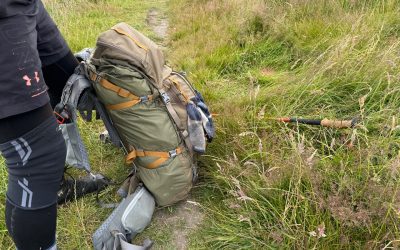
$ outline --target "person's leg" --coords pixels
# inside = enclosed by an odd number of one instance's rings
[[[19,208],[7,201],[6,204],[6,222],[7,228],[12,236],[18,249],[28,249],[25,245],[29,244],[30,249],[44,249],[51,250],[56,249],[56,238],[55,240],[56,223],[57,209],[57,203],[45,208],[36,210],[27,210]],[[29,230],[29,234],[25,228],[31,228],[37,230]]]
[[[9,176],[8,181],[6,213],[6,220],[7,228],[18,249],[48,249],[55,245],[56,211],[57,192],[61,183],[64,167],[66,151],[64,140],[53,115],[50,105],[46,105],[38,109],[6,118],[0,120],[0,150],[5,159]],[[32,121],[36,127],[26,132],[28,128],[21,124],[21,120]],[[12,133],[5,138],[3,131]]]

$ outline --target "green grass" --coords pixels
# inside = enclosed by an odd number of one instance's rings
[[[143,1],[133,0],[114,0],[110,1],[100,0],[90,0],[60,1],[46,0],[44,2],[50,14],[54,19],[74,53],[83,48],[95,46],[96,39],[99,34],[119,22],[125,22],[140,30],[154,39],[157,39],[145,22],[148,9],[156,7],[162,11],[166,10],[166,1],[158,0]],[[91,236],[94,232],[113,210],[98,207],[94,194],[82,199],[62,206],[58,209],[58,220],[57,239],[59,249],[92,249]],[[90,123],[79,122],[85,144],[89,152],[89,156],[93,171],[102,173],[118,182],[122,181],[128,173],[129,169],[124,163],[124,157],[121,151],[109,145],[99,144],[98,136],[104,129],[100,121]],[[7,181],[7,176],[3,158],[0,162],[2,168],[0,172],[0,211],[0,236],[1,249],[14,249],[13,244],[6,231],[4,215],[5,194]],[[112,202],[119,201],[115,194],[118,186],[114,186],[101,193],[101,199]],[[84,174],[78,171],[69,171],[75,175]]]
[[[399,81],[399,52],[400,45],[398,23],[400,5],[395,1],[277,1],[193,1],[172,0],[173,9],[184,5],[186,10],[181,16],[171,16],[177,32],[171,35],[171,56],[177,64],[186,68],[211,104],[213,111],[217,113],[217,139],[209,148],[210,155],[204,157],[205,166],[202,183],[206,187],[198,197],[207,210],[208,220],[201,234],[209,248],[320,248],[341,249],[394,247],[399,237],[398,200],[399,135],[398,118],[400,96]],[[277,116],[291,116],[317,118],[342,118],[361,117],[361,126],[353,130],[337,130],[315,127],[277,124],[264,118]],[[326,237],[317,237],[310,235],[319,228],[325,228]]]
[[[97,37],[100,33],[105,31],[118,22],[125,22],[153,38],[156,38],[149,27],[145,24],[146,15],[149,9],[157,7],[157,8],[166,9],[166,0],[150,0],[145,2],[136,0],[131,1],[121,0],[85,0],[63,1],[45,0],[46,6],[50,14],[58,25],[62,33],[73,51],[78,51],[83,48],[88,47],[94,47]]]
[[[166,53],[169,64],[177,68],[186,70],[198,89],[203,93],[216,117],[217,137],[200,160],[201,168],[199,184],[194,188],[191,199],[197,201],[205,217],[195,231],[189,230],[188,246],[192,249],[368,249],[399,247],[400,205],[399,186],[400,168],[400,84],[400,3],[395,0],[374,1],[332,0],[313,1],[305,0],[248,0],[92,1],[48,1],[47,6],[74,51],[93,45],[98,34],[118,21],[125,21],[154,38],[154,34],[144,23],[147,10],[154,6],[166,11],[170,21],[170,27]],[[61,249],[90,249],[90,236],[109,212],[97,207],[93,197],[89,197],[60,208],[58,238]],[[127,169],[123,165],[121,152],[109,146],[99,146],[97,137],[102,124],[80,123],[85,141],[90,151],[93,168],[116,179],[122,178]],[[360,125],[355,129],[339,130],[301,125],[275,123],[265,118],[278,116],[291,116],[311,118],[341,118],[361,117]],[[155,221],[139,238],[149,236],[158,242],[157,248],[174,248],[172,230],[183,227],[180,222],[168,224],[168,219]],[[3,222],[0,226],[0,239],[5,247],[12,243],[5,233]],[[102,194],[103,198],[115,201],[114,190],[111,188]],[[5,170],[0,175],[2,185],[1,192],[5,192]],[[179,209],[173,207],[164,213],[174,217]],[[326,237],[318,237],[318,229],[325,232]]]

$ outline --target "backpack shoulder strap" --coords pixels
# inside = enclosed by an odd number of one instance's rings
[[[100,101],[94,93],[91,93],[91,99],[93,100],[95,108],[97,112],[104,124],[107,130],[111,140],[112,144],[118,147],[122,147],[127,155],[128,151],[125,147],[112,122],[107,113],[106,108]],[[95,73],[87,63],[82,63],[83,67],[82,66],[86,78],[91,80],[93,84],[96,80],[98,75]]]
[[[181,120],[172,105],[171,102],[170,98],[166,92],[163,88],[160,88],[159,91],[163,101],[169,113],[176,125],[179,131],[181,138],[183,139],[186,146],[189,151],[190,155],[193,156],[194,154],[192,145],[190,141],[189,134],[187,130],[184,127]]]

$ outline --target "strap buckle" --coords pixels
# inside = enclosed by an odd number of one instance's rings
[[[99,83],[101,79],[101,76],[99,75],[95,72],[91,71],[90,73],[91,73],[90,79],[96,83]]]
[[[58,113],[54,111],[55,117],[56,115],[56,120],[58,124],[64,124],[65,120],[65,118],[63,117]]]
[[[177,156],[177,150],[175,149],[173,150],[172,150],[168,152],[171,159],[172,158],[173,158]]]
[[[181,130],[181,135],[183,138],[187,138],[189,135],[188,131],[186,130],[182,131]]]
[[[99,83],[101,81],[102,77],[100,75],[96,74],[95,81],[97,83]]]
[[[70,117],[65,109],[63,110],[62,110],[58,112],[54,111],[54,114],[56,118],[57,123],[60,124],[68,123],[70,118]]]
[[[169,104],[170,102],[170,98],[166,92],[162,93],[161,95],[165,104]]]
[[[143,103],[150,101],[149,100],[148,96],[141,96],[140,98],[140,102]]]

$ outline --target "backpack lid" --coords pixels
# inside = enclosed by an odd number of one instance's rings
[[[96,65],[96,59],[113,59],[128,64],[124,66],[127,66],[133,67],[146,74],[152,81],[156,88],[162,87],[164,65],[165,63],[164,55],[158,45],[126,23],[119,23],[107,31],[102,33],[98,38],[95,50],[90,62]]]

